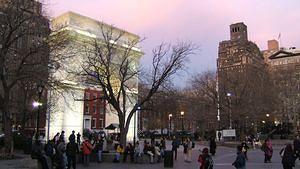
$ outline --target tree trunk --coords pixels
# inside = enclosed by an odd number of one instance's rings
[[[127,138],[128,128],[126,131],[125,127],[120,125],[120,144],[124,147],[126,147]]]
[[[3,121],[5,137],[4,139],[5,147],[5,157],[10,158],[14,157],[13,156],[13,138],[11,126],[12,126],[11,119],[11,115],[9,109],[9,94],[5,94],[4,100],[3,113]]]

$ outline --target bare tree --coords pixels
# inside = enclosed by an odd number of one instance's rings
[[[127,32],[114,28],[115,27],[102,24],[98,26],[102,33],[103,39],[94,39],[87,41],[83,44],[87,57],[87,59],[82,66],[84,71],[80,73],[81,77],[91,84],[99,86],[103,89],[104,96],[107,101],[115,111],[118,117],[120,127],[121,141],[122,145],[126,143],[126,136],[128,132],[130,121],[137,109],[145,104],[171,76],[184,67],[184,63],[189,55],[192,54],[195,48],[192,44],[186,43],[180,43],[172,47],[164,44],[159,45],[157,49],[153,50],[152,68],[150,72],[144,73],[145,76],[143,80],[147,80],[145,84],[150,87],[146,95],[137,100],[137,89],[138,77],[141,73],[138,68],[138,62],[142,54],[137,48],[138,44],[140,41],[138,37],[127,39]]]
[[[17,98],[21,96],[24,100],[22,101],[24,104],[36,96],[33,91],[37,86],[38,83],[48,84],[48,86],[53,86],[53,83],[48,82],[49,66],[56,65],[62,56],[49,57],[49,53],[52,51],[56,51],[60,48],[62,44],[66,42],[63,38],[65,33],[61,32],[57,32],[53,36],[49,37],[50,32],[49,21],[42,13],[42,4],[36,1],[3,0],[0,6],[1,13],[0,14],[0,98],[0,109],[3,121],[3,127],[5,135],[5,141],[6,153],[11,155],[13,152],[12,125],[14,111],[27,112],[25,104],[22,106],[16,105],[18,102]],[[25,123],[26,117],[23,113],[23,124]],[[30,88],[31,94],[26,93]],[[24,95],[20,94],[23,89],[24,91]]]

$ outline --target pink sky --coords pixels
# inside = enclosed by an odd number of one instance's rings
[[[148,62],[151,55],[151,49],[162,42],[175,42],[181,40],[194,42],[201,48],[197,55],[191,57],[189,65],[189,72],[194,73],[209,69],[213,71],[216,67],[216,61],[218,50],[218,42],[229,39],[229,25],[236,22],[244,22],[248,27],[249,40],[256,42],[261,49],[266,49],[266,42],[270,39],[276,39],[281,32],[281,38],[282,46],[288,47],[295,46],[300,49],[300,21],[300,0],[201,0],[44,0],[48,4],[47,8],[52,17],[57,16],[67,11],[73,11],[86,16],[94,18],[127,30],[146,38],[142,45],[143,49],[146,53],[143,59],[144,64]]]

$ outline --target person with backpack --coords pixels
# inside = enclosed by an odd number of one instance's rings
[[[287,144],[285,148],[280,151],[280,154],[282,158],[282,161],[283,169],[293,169],[294,166],[295,168],[295,162],[297,157],[296,156],[294,153],[293,148],[291,144]]]
[[[86,166],[90,165],[89,164],[89,158],[91,157],[89,157],[93,149],[93,147],[89,140],[86,138],[84,138],[84,140],[82,144],[83,161],[83,164]]]
[[[242,147],[243,146],[239,145],[237,147],[237,155],[236,160],[231,164],[237,169],[246,169],[246,159],[244,153],[242,151]]]
[[[69,142],[70,141],[67,145],[66,148],[67,162],[68,160],[67,164],[67,168],[70,169],[72,164],[73,168],[74,169],[76,169],[76,154],[80,152],[79,151],[77,143],[76,144],[75,139],[71,138],[69,138]]]
[[[213,162],[212,158],[209,154],[208,152],[208,148],[204,148],[202,151],[202,155],[201,153],[198,158],[198,162],[200,163],[200,169],[213,169]]]

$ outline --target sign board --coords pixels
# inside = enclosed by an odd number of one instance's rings
[[[236,137],[236,130],[234,129],[229,129],[227,130],[223,130],[222,133],[223,135],[221,136],[226,137]]]

